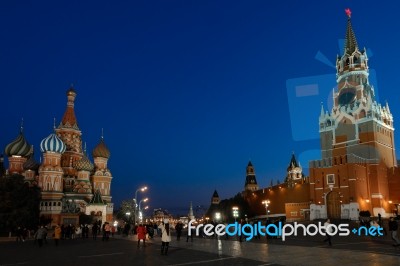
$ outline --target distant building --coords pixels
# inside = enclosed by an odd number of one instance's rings
[[[244,189],[246,191],[255,191],[259,189],[256,178],[254,168],[250,160],[246,168],[246,177]]]
[[[274,185],[272,184],[268,187],[254,191],[246,190],[242,193],[249,204],[253,212],[257,214],[254,218],[259,219],[269,219],[273,220],[284,217],[288,221],[301,221],[309,219],[310,207],[309,195],[310,193],[310,185],[307,178],[302,173],[301,165],[297,161],[295,155],[293,154],[287,168],[287,175],[283,183]],[[266,206],[266,201],[268,202]]]
[[[40,142],[40,148],[43,158],[41,163],[36,162],[33,155],[33,148],[24,137],[22,125],[18,137],[4,148],[8,159],[8,174],[19,174],[24,176],[26,181],[32,185],[37,184],[41,189],[42,198],[40,208],[40,215],[51,220],[51,224],[78,224],[78,213],[94,214],[96,220],[112,222],[113,206],[111,194],[111,182],[113,177],[107,165],[110,154],[102,135],[99,143],[92,152],[94,165],[90,160],[85,148],[82,147],[82,133],[79,129],[74,109],[75,99],[77,94],[72,86],[67,92],[67,107],[58,128],[54,125],[54,131]]]
[[[189,220],[195,219],[195,217],[193,211],[193,206],[191,201],[190,204],[188,216]]]
[[[220,202],[220,198],[217,191],[215,190],[212,196],[211,201],[211,205],[218,205]]]

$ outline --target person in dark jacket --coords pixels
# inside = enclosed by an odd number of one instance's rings
[[[391,233],[391,238],[392,238],[394,242],[393,246],[400,246],[400,241],[397,236],[398,225],[397,221],[395,221],[393,217],[390,217],[389,224],[389,230]]]

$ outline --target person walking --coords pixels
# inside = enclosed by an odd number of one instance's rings
[[[97,240],[98,230],[99,228],[97,222],[95,222],[92,227],[92,234],[93,240]]]
[[[183,225],[181,221],[180,221],[176,224],[175,228],[177,236],[177,241],[181,240],[180,239],[183,227]]]
[[[62,231],[60,226],[58,225],[57,224],[54,230],[54,236],[55,246],[58,246],[59,240],[60,240]]]
[[[400,241],[397,236],[398,225],[397,221],[395,221],[393,217],[390,217],[389,224],[389,230],[391,233],[391,237],[394,242],[393,246],[398,247],[396,246],[400,246]]]
[[[39,247],[42,247],[43,245],[43,241],[45,238],[47,233],[44,227],[45,226],[41,226],[37,231],[35,234],[35,239],[38,243]]]
[[[330,223],[330,219],[327,219],[325,223],[324,224],[325,231],[326,235],[327,238],[324,241],[324,242],[328,242],[329,246],[332,246],[331,239],[332,228],[332,227],[328,225],[332,224]]]
[[[17,230],[16,231],[16,242],[24,242],[23,233],[23,232],[22,228],[18,226]]]
[[[140,224],[137,228],[137,236],[138,240],[137,245],[138,249],[140,246],[140,240],[143,240],[143,245],[145,248],[145,242],[147,231],[145,226],[142,225],[144,224]]]
[[[169,242],[171,241],[171,234],[169,220],[167,219],[165,219],[163,223],[159,225],[159,228],[161,232],[161,238],[162,242],[161,251],[161,255],[168,255]]]

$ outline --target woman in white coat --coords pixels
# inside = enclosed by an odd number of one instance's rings
[[[161,241],[162,239],[161,254],[164,255],[164,254],[167,255],[168,253],[169,243],[171,240],[171,233],[169,221],[168,219],[165,219],[163,223],[159,225],[159,229],[161,230]]]

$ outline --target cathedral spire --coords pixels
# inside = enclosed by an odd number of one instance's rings
[[[355,51],[358,50],[358,46],[356,38],[354,32],[352,28],[351,19],[351,11],[348,7],[346,10],[345,8],[346,15],[348,16],[348,20],[346,33],[345,46],[344,53],[350,55]]]
[[[74,110],[74,102],[77,94],[72,84],[71,85],[71,86],[67,92],[67,108],[65,112],[61,122],[59,128],[72,128],[78,130],[79,130]]]

